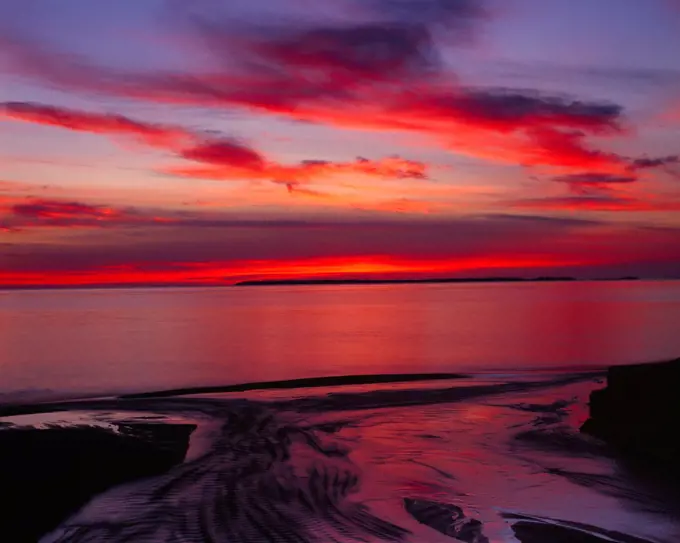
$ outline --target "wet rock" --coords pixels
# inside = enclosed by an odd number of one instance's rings
[[[482,523],[478,520],[466,517],[462,509],[454,505],[429,501],[405,498],[404,502],[406,510],[420,523],[428,526],[441,533],[467,543],[488,543],[488,539],[482,534]]]
[[[608,456],[610,452],[606,446],[589,436],[580,434],[571,429],[558,427],[547,430],[537,429],[527,430],[519,433],[514,437],[515,443],[528,446],[534,449],[579,457],[588,456],[592,456],[599,457]]]
[[[581,523],[517,514],[502,514],[506,520],[513,521],[512,528],[516,538],[522,543],[648,543],[652,542],[615,531],[607,530]]]
[[[80,427],[37,429],[0,429],[0,500],[3,504],[0,510],[0,541],[34,542],[75,512],[94,496],[116,485],[165,472],[175,465],[182,462],[188,449],[189,437],[195,425],[144,424],[121,425],[118,433],[104,428]]]
[[[680,442],[677,438],[676,431],[680,415],[680,358],[673,361],[662,363],[614,367],[609,369],[607,377],[607,387],[593,392],[590,398],[590,417],[582,427],[583,432],[599,438],[615,447],[626,460],[653,470],[663,472],[665,476],[680,477],[680,467],[677,461],[680,456]]]

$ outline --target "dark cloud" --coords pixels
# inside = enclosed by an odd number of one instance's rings
[[[435,27],[440,26],[445,27],[447,31],[462,33],[467,36],[475,30],[478,23],[489,15],[486,0],[368,0],[361,3],[373,7],[377,16],[393,18],[413,24],[417,23]]]
[[[629,266],[644,262],[669,270],[679,268],[680,240],[677,230],[658,232],[629,227],[525,218],[521,220],[499,217],[475,217],[445,220],[422,220],[404,219],[325,221],[239,220],[231,218],[213,218],[212,224],[186,216],[186,223],[138,226],[134,237],[128,236],[128,229],[109,228],[79,235],[79,244],[55,241],[43,244],[17,245],[12,252],[0,252],[0,268],[6,274],[44,273],[46,278],[59,279],[61,273],[90,271],[103,279],[109,269],[139,269],[198,270],[223,269],[225,274],[239,269],[247,276],[249,268],[263,262],[273,267],[308,259],[335,259],[339,262],[383,257],[393,261],[422,262],[450,261],[452,270],[442,269],[439,274],[456,274],[456,262],[469,267],[457,272],[466,275],[487,275],[505,267],[520,275],[535,275],[538,270],[569,266],[578,267],[583,274],[600,265]],[[196,228],[187,226],[194,219]]]
[[[616,104],[595,102],[586,102],[567,97],[552,96],[533,91],[523,91],[502,89],[469,89],[462,93],[451,98],[450,105],[458,116],[482,123],[497,124],[501,128],[505,125],[511,128],[524,126],[541,125],[569,128],[591,129],[595,132],[617,130],[623,111],[622,107]],[[446,101],[441,104],[446,109]]]
[[[621,206],[631,206],[636,207],[635,201],[620,197],[612,193],[615,188],[622,185],[627,185],[641,181],[636,172],[641,170],[663,168],[680,163],[680,158],[676,155],[656,158],[645,157],[637,159],[629,159],[616,155],[612,155],[612,161],[618,161],[628,175],[597,172],[585,172],[556,176],[552,178],[553,181],[566,184],[571,192],[578,195],[589,195],[595,198],[584,203],[584,207],[593,206],[599,201],[606,201],[610,202],[619,198]],[[569,199],[564,204],[568,205]]]
[[[502,60],[488,63],[487,69],[502,78],[523,81],[529,84],[537,82],[543,82],[562,83],[564,79],[584,81],[591,83],[604,83],[608,85],[624,85],[628,88],[638,90],[647,94],[661,91],[659,96],[677,89],[680,84],[680,70],[641,66],[637,67],[622,67],[599,65],[587,65],[556,63],[547,61],[517,62],[519,61]]]
[[[499,213],[486,215],[485,217],[496,220],[519,221],[536,224],[549,223],[553,225],[571,226],[575,227],[593,225],[599,225],[604,224],[600,221],[592,219],[567,217],[532,215],[523,215]]]
[[[659,168],[671,165],[675,165],[680,163],[680,155],[671,155],[669,156],[652,158],[648,157],[639,158],[632,161],[630,165],[630,169],[635,170]]]
[[[584,195],[596,193],[597,194],[608,191],[614,186],[638,182],[638,178],[634,176],[614,175],[595,172],[587,172],[585,173],[557,176],[553,178],[554,181],[567,184],[571,192]]]
[[[77,202],[67,202],[48,200],[32,200],[26,203],[16,204],[11,207],[12,212],[15,216],[42,219],[48,219],[66,217],[81,217],[99,219],[107,217],[115,217],[121,214],[118,212],[107,208],[89,205]]]
[[[326,106],[333,104],[340,107],[363,100],[360,95],[371,89],[400,87],[406,82],[424,81],[439,71],[435,45],[427,27],[409,23],[372,21],[320,26],[293,24],[282,26],[267,24],[234,28],[230,20],[213,20],[192,18],[190,28],[198,43],[203,44],[215,61],[219,77],[206,77],[201,74],[152,74],[143,77],[135,76],[136,85],[123,91],[142,95],[146,98],[176,101],[203,102],[222,107],[247,107],[308,120],[304,110],[316,104]]]
[[[633,176],[620,176],[608,174],[596,173],[582,173],[578,174],[574,174],[554,177],[553,179],[558,182],[566,183],[572,185],[598,185],[621,184],[631,183],[637,181],[637,178]]]
[[[341,80],[333,83],[342,85],[350,83],[341,79],[342,75],[356,77],[359,81],[374,80],[397,80],[409,75],[421,75],[419,71],[434,64],[432,56],[433,45],[427,31],[419,26],[401,25],[365,24],[361,26],[317,28],[307,30],[275,40],[270,39],[261,43],[255,42],[252,47],[255,53],[279,67],[289,66],[299,72],[301,70],[322,71],[334,75]]]
[[[515,250],[522,252],[532,247],[546,250],[557,238],[583,230],[580,225],[512,220],[498,217],[442,220],[398,220],[393,218],[328,220],[235,219],[225,214],[209,215],[190,213],[182,217],[181,222],[139,227],[139,236],[131,240],[115,229],[108,229],[88,239],[82,238],[83,245],[69,248],[59,245],[64,250],[79,255],[77,262],[82,266],[89,260],[93,266],[121,264],[132,261],[145,261],[162,263],[270,259],[290,259],[335,256],[354,256],[384,254],[406,255],[418,258],[464,257],[498,253],[508,254]],[[90,247],[104,243],[112,249],[110,253],[93,252]],[[38,251],[26,251],[25,257],[31,260]]]
[[[20,231],[26,228],[45,227],[102,227],[166,223],[172,219],[165,219],[142,213],[132,208],[120,209],[114,207],[102,205],[95,205],[74,201],[31,198],[15,198],[0,207],[0,221],[10,231]]]

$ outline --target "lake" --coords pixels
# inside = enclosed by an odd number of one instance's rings
[[[306,377],[358,374],[443,372],[496,373],[534,369],[571,369],[667,359],[680,355],[680,281],[622,281],[612,282],[363,285],[5,291],[0,294],[0,399],[14,400],[128,392],[190,386],[205,386]]]

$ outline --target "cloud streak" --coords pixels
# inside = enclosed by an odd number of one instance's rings
[[[197,165],[173,167],[162,169],[166,173],[184,177],[222,180],[243,179],[267,180],[298,187],[302,183],[342,175],[360,175],[386,179],[426,179],[427,167],[424,163],[395,156],[374,160],[360,157],[350,162],[336,162],[324,160],[306,160],[294,165],[282,164],[268,158],[242,142],[224,137],[219,139],[176,126],[162,125],[135,120],[121,115],[99,114],[27,102],[0,103],[0,114],[11,120],[58,127],[70,130],[110,136],[126,136],[136,138],[144,144],[168,150],[177,156]]]
[[[657,168],[679,164],[680,162],[680,155],[671,155],[669,156],[652,158],[648,157],[639,158],[632,161],[630,168],[633,170],[637,170]]]
[[[480,2],[432,0],[425,2],[405,0],[373,2],[355,22],[277,26],[273,24],[241,24],[238,28],[218,14],[188,17],[183,22],[190,27],[196,45],[203,48],[215,61],[212,70],[134,73],[109,70],[47,51],[37,44],[14,38],[7,49],[16,71],[30,76],[47,79],[61,86],[151,101],[246,110],[322,124],[364,130],[409,132],[422,136],[451,151],[502,162],[553,167],[571,171],[587,169],[615,173],[626,167],[623,158],[593,147],[589,140],[591,136],[610,137],[622,134],[626,129],[621,105],[517,89],[468,87],[440,61],[437,30],[444,21],[454,29],[471,31],[488,15]]]
[[[131,136],[137,138],[146,145],[165,148],[180,146],[192,138],[189,132],[180,128],[136,121],[124,116],[115,114],[95,114],[47,105],[28,102],[5,102],[0,105],[0,115],[13,120],[63,128],[75,131],[107,135]]]
[[[0,284],[64,284],[178,282],[209,283],[227,283],[246,278],[332,276],[339,277],[394,277],[508,274],[524,276],[574,272],[588,274],[603,270],[635,269],[644,271],[680,269],[678,230],[650,229],[607,225],[592,221],[546,219],[539,217],[485,216],[443,220],[404,220],[286,221],[279,219],[249,220],[192,215],[184,217],[184,223],[139,227],[134,240],[117,229],[104,229],[83,238],[80,244],[52,242],[31,247],[11,243],[0,255]],[[107,251],[96,250],[103,242]]]
[[[192,166],[172,168],[165,171],[179,176],[212,179],[222,179],[237,178],[270,180],[279,183],[297,187],[303,182],[309,182],[340,175],[360,175],[379,178],[412,179],[427,179],[427,168],[424,163],[395,156],[375,160],[359,157],[350,162],[336,162],[324,160],[306,160],[294,165],[286,165],[267,160],[261,155],[235,142],[227,140],[206,141],[192,148],[181,151],[181,157],[206,165],[197,167]]]
[[[571,192],[575,194],[586,195],[599,194],[609,191],[614,187],[634,183],[638,181],[638,177],[630,175],[615,175],[590,172],[574,174],[553,177],[553,181],[566,184]]]
[[[585,211],[608,212],[673,212],[680,211],[680,200],[664,200],[639,198],[611,193],[592,194],[587,192],[580,196],[549,197],[518,200],[508,203],[512,207],[522,209],[549,211]]]
[[[28,228],[40,228],[44,227],[59,228],[84,228],[161,224],[175,223],[175,219],[143,213],[133,208],[119,209],[111,206],[90,204],[76,201],[48,199],[12,197],[4,200],[0,199],[0,224],[7,232],[18,232]]]

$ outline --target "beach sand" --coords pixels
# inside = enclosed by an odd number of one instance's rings
[[[663,485],[630,472],[607,445],[578,431],[586,418],[589,392],[603,386],[603,373],[524,373],[508,375],[478,375],[447,380],[395,379],[402,382],[340,382],[332,388],[304,388],[300,381],[290,384],[296,388],[251,386],[248,390],[194,390],[188,395],[159,394],[0,408],[0,478],[5,501],[0,537],[9,541],[79,542],[100,541],[219,541],[242,542],[291,541],[520,542],[525,543],[572,542],[669,543],[680,540],[680,523],[674,498]]]

